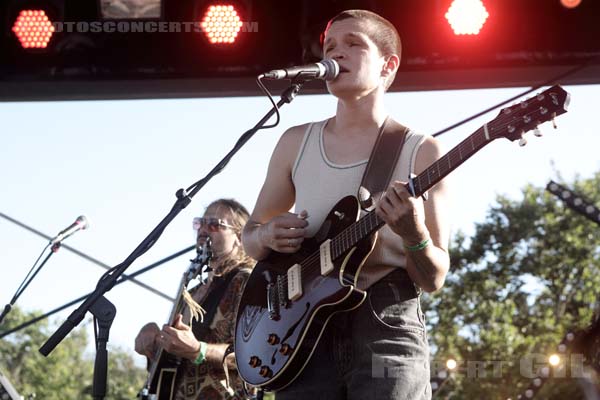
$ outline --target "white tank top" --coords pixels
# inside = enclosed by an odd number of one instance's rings
[[[368,161],[367,159],[347,165],[341,165],[331,162],[327,157],[324,146],[323,132],[328,120],[312,123],[308,127],[292,170],[292,178],[295,188],[295,211],[308,210],[308,220],[307,237],[314,236],[335,204],[344,197],[350,195],[356,196]],[[406,260],[402,239],[386,225],[379,230],[374,250],[367,259],[359,276],[358,288],[365,289],[398,267],[405,268]],[[405,143],[391,179],[405,181],[414,170],[415,159],[418,149],[425,139],[425,135],[409,130],[406,135]]]

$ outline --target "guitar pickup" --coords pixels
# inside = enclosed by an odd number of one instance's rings
[[[279,306],[282,308],[287,308],[289,305],[288,295],[287,284],[286,280],[284,279],[285,275],[278,275],[276,283],[277,287],[277,291]]]
[[[280,320],[280,310],[278,298],[278,292],[275,284],[270,282],[267,286],[267,306],[270,320]]]
[[[334,266],[331,255],[331,239],[327,239],[327,240],[323,242],[320,246],[320,261],[321,275],[325,276],[334,270]]]
[[[289,300],[294,301],[300,298],[303,294],[302,290],[301,269],[301,264],[296,264],[287,270],[287,274],[288,282],[288,296]]]

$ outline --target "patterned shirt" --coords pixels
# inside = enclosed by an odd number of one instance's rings
[[[182,362],[180,368],[181,380],[175,395],[175,400],[200,400],[243,399],[242,381],[234,370],[229,370],[230,387],[227,386],[224,371],[221,366],[216,367],[207,362],[197,365],[187,359]],[[235,336],[235,327],[236,313],[244,287],[249,277],[251,269],[243,268],[231,273],[235,274],[228,283],[218,304],[207,333],[197,339],[209,343],[219,343],[232,344]],[[200,285],[192,290],[192,297],[202,305],[209,301],[214,288],[219,279],[224,280],[225,276],[221,277],[215,276],[213,281],[207,289],[202,289]]]

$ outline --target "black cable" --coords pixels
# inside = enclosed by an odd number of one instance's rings
[[[530,93],[539,89],[544,86],[548,86],[586,67],[594,61],[600,59],[600,56],[596,56],[590,58],[583,63],[561,74],[556,76],[545,82],[521,93],[476,114],[439,131],[431,136],[436,137],[468,122],[497,108],[502,106]]]
[[[201,179],[189,186],[185,191],[189,193],[197,187],[201,187],[211,178],[222,171],[227,165],[233,156],[258,130],[272,128],[278,125],[280,121],[279,107],[275,102],[270,93],[264,85],[261,80],[262,75],[260,75],[256,81],[258,85],[267,96],[272,104],[276,114],[276,120],[274,124],[261,126],[258,129],[254,128],[248,130],[243,133],[230,151],[209,174],[209,175]]]
[[[37,322],[80,302],[87,298],[92,293],[90,292],[41,316],[35,318],[9,330],[0,332],[0,339],[10,334],[20,330]],[[120,284],[134,277],[142,274],[152,269],[184,254],[195,248],[197,246],[192,245],[169,256],[135,272],[126,277],[122,276],[115,284],[116,285]]]
[[[37,266],[41,258],[50,244],[47,244],[42,251],[34,263],[24,279],[18,287],[10,301],[5,306],[0,316],[0,325],[8,313],[12,310],[12,308],[20,296],[33,280],[54,252],[54,245],[52,248],[52,252],[48,254],[48,255],[41,264]],[[35,269],[35,271],[32,275],[32,273]]]
[[[63,244],[61,246],[66,249],[91,262],[110,271],[111,267],[104,263],[86,254],[67,245]],[[130,275],[123,274],[123,278],[131,280],[131,282],[136,284],[169,301],[173,302],[175,299],[142,282],[138,281],[134,279],[130,279]],[[50,240],[51,237],[9,216],[5,214],[0,212],[0,216],[17,225],[46,239]]]
[[[280,116],[279,109],[273,98],[271,94],[266,87],[262,82],[263,74],[262,74],[257,77],[256,82],[259,87],[268,98],[271,103],[276,111],[276,120],[274,124],[270,125],[266,125],[260,128],[261,129],[271,128],[276,126],[279,124],[280,120]]]
[[[17,289],[13,298],[10,303],[13,304],[27,286],[26,282],[39,261],[46,250],[50,245],[49,242],[43,249],[42,251],[34,263],[24,279]]]

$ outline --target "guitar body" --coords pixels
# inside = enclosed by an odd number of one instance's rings
[[[365,292],[354,288],[362,264],[373,248],[374,238],[362,242],[334,260],[334,269],[325,275],[321,274],[319,258],[319,246],[328,239],[338,234],[357,220],[359,215],[359,204],[355,197],[349,196],[339,201],[329,214],[318,232],[313,238],[305,239],[299,251],[293,254],[273,253],[254,267],[241,299],[236,321],[235,354],[239,373],[246,383],[269,390],[279,390],[291,383],[308,362],[327,323],[333,314],[357,308],[366,298]],[[287,276],[287,270],[298,263],[307,270],[302,273],[302,296],[293,301],[281,299],[283,283],[276,283]],[[273,305],[269,308],[269,297]]]
[[[142,391],[139,397],[143,400],[172,400],[175,396],[175,392],[179,383],[180,375],[178,371],[181,363],[180,359],[168,353],[163,351],[160,357],[155,371],[151,378],[148,393]]]

